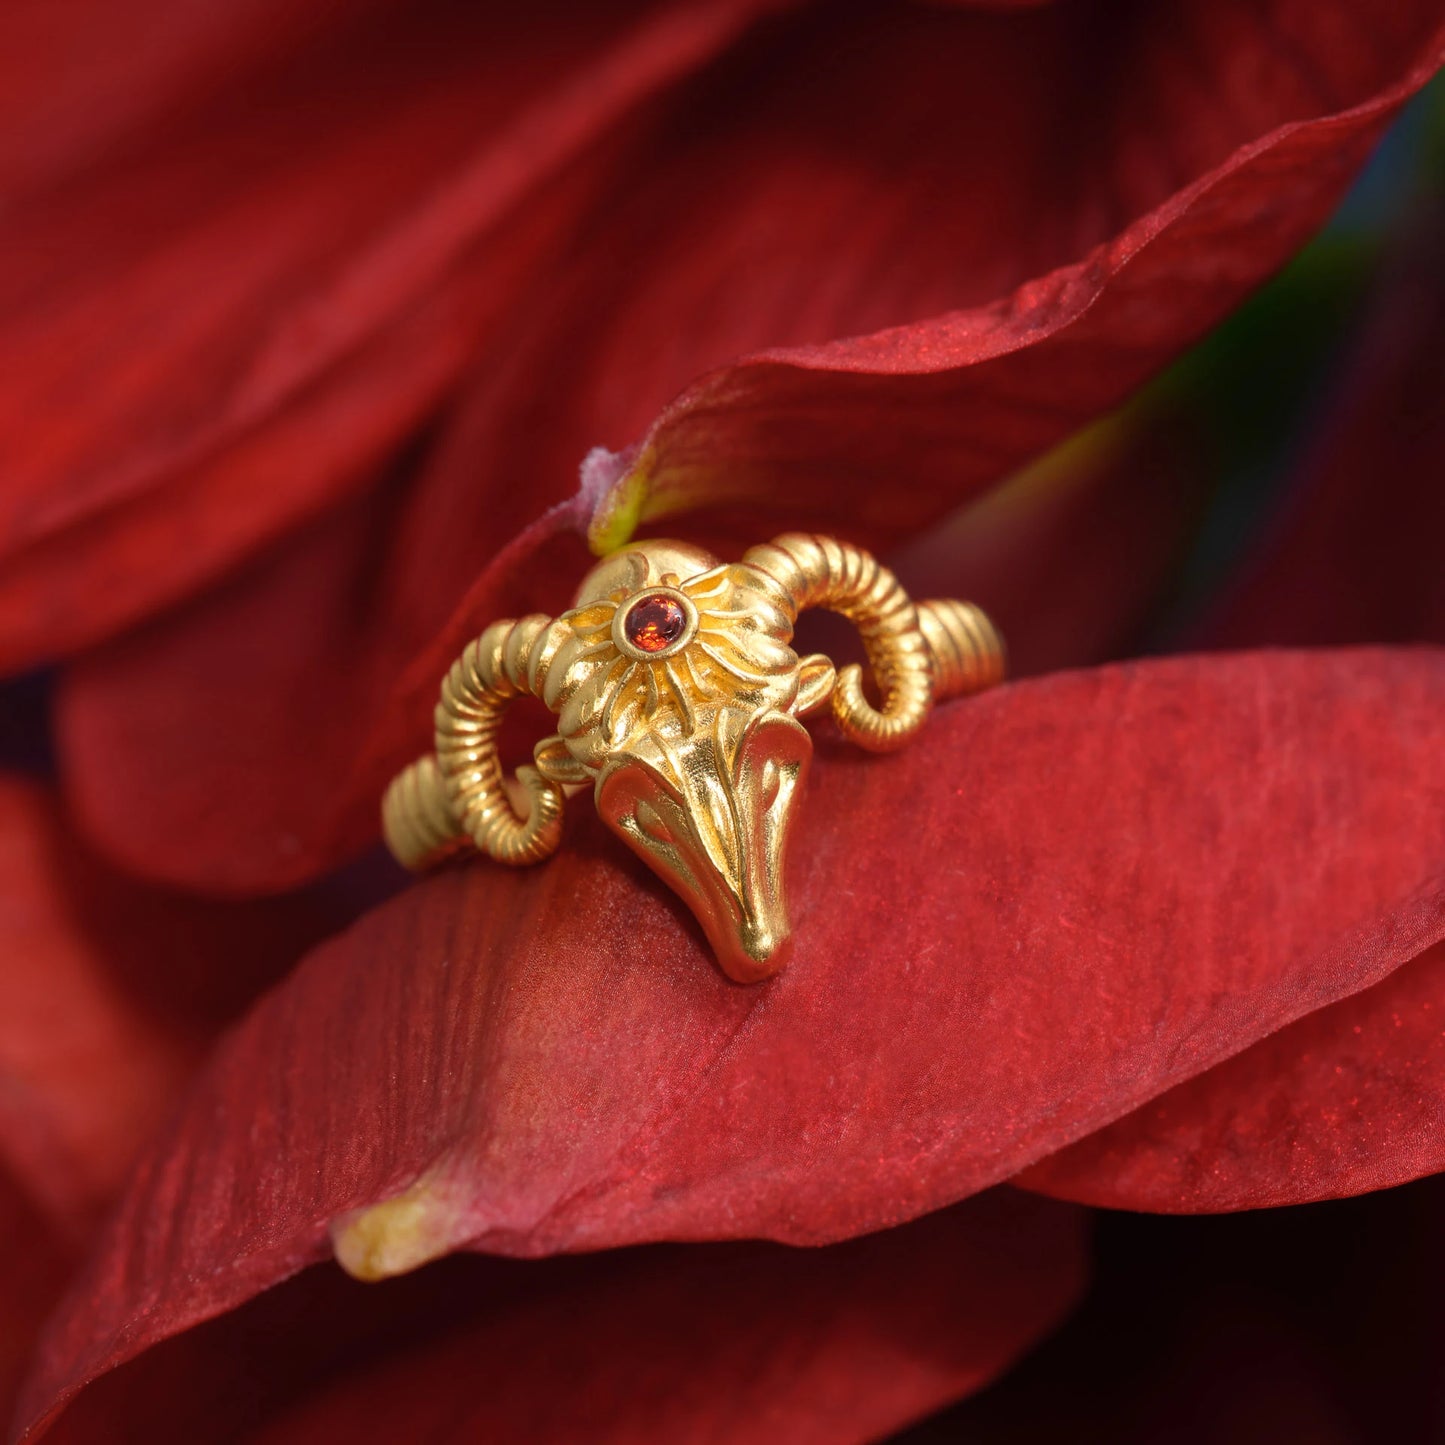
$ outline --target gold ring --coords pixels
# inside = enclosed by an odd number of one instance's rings
[[[603,820],[692,908],[727,975],[743,983],[766,978],[786,965],[791,945],[783,878],[787,840],[812,753],[812,738],[798,720],[828,705],[844,737],[873,752],[895,749],[918,732],[935,700],[979,691],[1003,679],[1004,644],[987,616],[973,604],[946,599],[914,604],[893,574],[860,548],[822,536],[790,534],[749,550],[740,562],[725,565],[696,546],[662,539],[639,542],[599,563],[583,581],[571,611],[496,622],[466,647],[444,680],[435,715],[435,750],[401,771],[388,788],[382,810],[386,843],[402,865],[418,870],[470,849],[507,864],[536,863],[558,848],[567,792],[590,782]],[[514,806],[498,756],[496,739],[507,704],[522,693],[539,698],[558,718],[557,732],[536,745],[533,766],[518,767],[519,802]],[[822,653],[799,657],[791,647],[798,614],[814,606],[838,612],[857,626],[879,702],[869,702],[860,665],[836,666]]]

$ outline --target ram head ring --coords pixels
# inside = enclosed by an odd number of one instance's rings
[[[583,581],[571,611],[494,623],[465,649],[443,682],[436,712],[435,750],[398,774],[384,797],[383,822],[387,845],[405,866],[423,869],[458,852],[477,850],[506,865],[534,864],[558,848],[567,792],[591,782],[602,819],[691,907],[727,975],[742,983],[763,979],[785,966],[792,948],[784,884],[786,847],[812,754],[812,739],[800,720],[828,706],[844,737],[873,752],[894,749],[918,732],[936,698],[979,691],[1003,677],[1003,645],[988,618],[973,605],[950,600],[913,604],[892,573],[859,548],[824,537],[786,534],[727,565],[689,544],[655,539],[637,543],[599,563]],[[858,627],[871,676],[872,701],[860,665],[836,668],[823,654],[800,656],[791,648],[797,616],[811,606],[837,611]],[[557,732],[540,742],[510,792],[498,757],[497,738],[505,708],[520,693],[538,697],[557,717]]]

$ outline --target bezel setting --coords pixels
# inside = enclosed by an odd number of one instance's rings
[[[682,652],[695,636],[699,625],[698,609],[692,600],[680,589],[667,586],[652,586],[626,600],[615,610],[611,631],[612,641],[624,655],[635,660],[656,661],[668,659]],[[683,612],[684,624],[677,637],[663,648],[650,650],[636,644],[629,634],[629,620],[637,609],[654,601],[663,601],[675,604]]]

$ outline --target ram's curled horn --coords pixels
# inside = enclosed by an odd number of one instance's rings
[[[1002,638],[986,613],[973,603],[951,599],[940,599],[917,603],[919,622],[932,660],[935,685],[935,701],[976,693],[1002,682],[1006,670],[1006,649]]]
[[[420,870],[436,864],[471,844],[454,815],[434,754],[428,754],[418,759],[395,776],[386,790],[382,805],[382,829],[386,845],[396,859],[408,869]]]
[[[876,709],[864,695],[862,669],[854,663],[839,672],[832,702],[835,720],[847,738],[872,751],[887,751],[902,745],[921,727],[933,703],[935,687],[932,660],[915,607],[896,577],[869,553],[857,547],[828,538],[790,533],[748,550],[743,561],[772,577],[789,597],[795,617],[810,606],[832,610],[851,620],[859,631],[882,703]]]
[[[496,741],[507,704],[522,693],[541,697],[549,667],[567,633],[561,623],[539,614],[493,624],[467,647],[445,678],[436,712],[436,751],[405,769],[390,785],[383,803],[383,827],[388,846],[405,867],[422,868],[468,844],[500,862],[518,865],[537,862],[554,852],[560,840],[565,792],[531,767],[518,768],[517,777],[529,795],[530,807],[525,817],[518,816],[507,794]]]

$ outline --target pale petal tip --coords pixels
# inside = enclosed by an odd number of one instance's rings
[[[431,1181],[423,1178],[395,1197],[336,1217],[330,1229],[335,1259],[348,1274],[361,1281],[374,1282],[409,1272],[449,1252],[451,1241],[446,1224],[454,1212],[443,1202]]]
[[[589,544],[595,555],[604,556],[627,543],[638,524],[649,489],[648,472],[643,451],[635,446],[617,452],[597,445],[591,449],[581,463],[579,497],[589,518],[588,535]]]

